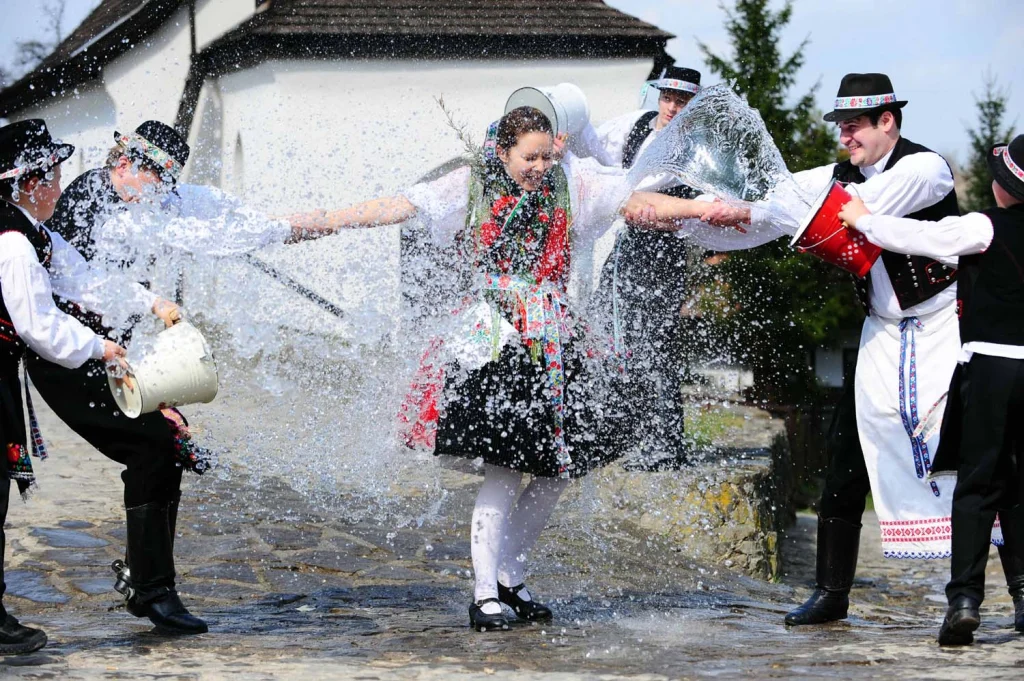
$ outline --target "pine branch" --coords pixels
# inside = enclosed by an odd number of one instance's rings
[[[482,169],[484,165],[484,151],[482,145],[477,144],[468,130],[468,124],[456,120],[455,112],[448,107],[442,95],[433,98],[446,118],[446,125],[455,132],[456,137],[463,145],[469,159],[470,165],[477,169]]]

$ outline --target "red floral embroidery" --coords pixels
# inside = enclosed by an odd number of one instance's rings
[[[487,221],[481,225],[481,232],[480,239],[483,247],[489,247],[501,236],[501,227],[494,221]]]

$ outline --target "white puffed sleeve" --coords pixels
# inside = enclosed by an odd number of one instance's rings
[[[578,235],[596,239],[609,229],[619,215],[620,210],[633,191],[627,181],[626,174],[622,169],[603,166],[592,159],[582,159],[567,153],[562,162],[569,184],[572,204],[574,229]]]
[[[49,274],[39,262],[34,249],[23,235],[14,233],[0,234],[0,288],[13,325],[19,337],[34,351],[46,360],[68,368],[77,368],[90,359],[101,359],[104,351],[104,341],[91,330],[57,308],[54,303]]]
[[[465,224],[467,218],[469,199],[469,187],[471,168],[467,166],[462,166],[433,181],[416,184],[408,188],[401,193],[417,210],[417,217],[429,231],[434,241],[439,245],[447,245],[454,241],[456,235]]]

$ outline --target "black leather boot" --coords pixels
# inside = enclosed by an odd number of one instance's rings
[[[938,642],[941,646],[966,645],[973,643],[973,632],[978,629],[980,625],[979,602],[970,597],[962,595],[952,599],[939,633]]]
[[[1004,546],[999,546],[998,549],[1007,584],[1008,591],[1013,601],[1014,609],[1014,629],[1018,632],[1024,633],[1024,557],[1015,556]]]
[[[483,612],[481,606],[489,602],[499,603],[498,599],[489,598],[472,603],[469,607],[470,624],[472,628],[479,632],[483,632],[509,629],[509,623],[502,612],[492,615]]]
[[[174,588],[173,546],[169,518],[170,504],[166,502],[156,502],[127,509],[128,551],[132,594],[127,603],[129,611],[138,617],[147,616],[161,633],[176,635],[206,633],[208,629],[206,623],[190,614],[183,604]]]
[[[805,603],[785,616],[785,623],[790,626],[817,624],[845,619],[848,614],[849,598],[857,563],[861,526],[838,518],[819,519],[816,564],[816,590]]]
[[[0,656],[23,654],[33,652],[45,646],[47,642],[46,634],[41,630],[21,625],[14,616],[7,614],[6,618],[0,628]]]
[[[548,607],[533,600],[524,600],[518,595],[521,590],[525,589],[525,584],[521,584],[511,587],[507,587],[498,582],[497,586],[500,602],[510,607],[520,619],[539,622],[550,622],[553,618],[553,613]]]

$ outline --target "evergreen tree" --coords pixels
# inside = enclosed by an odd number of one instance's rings
[[[1003,128],[1009,92],[999,87],[994,76],[989,73],[984,76],[984,91],[980,98],[975,96],[978,119],[976,128],[967,130],[971,144],[971,150],[966,172],[967,188],[960,200],[961,210],[965,212],[980,211],[995,205],[991,189],[991,176],[988,169],[987,160],[993,146],[1010,141],[1015,122]]]
[[[786,239],[780,239],[760,248],[732,253],[722,269],[730,301],[722,321],[733,346],[733,357],[755,369],[755,396],[770,401],[797,404],[813,400],[817,394],[813,365],[813,349],[819,345],[832,346],[856,329],[863,316],[849,277],[833,266],[791,249]],[[732,59],[716,55],[704,44],[699,44],[711,71],[725,79],[758,111],[792,172],[837,161],[837,140],[834,126],[824,123],[812,104],[818,85],[792,103],[791,91],[804,61],[805,39],[791,56],[783,57],[780,50],[782,32],[792,17],[792,0],[777,11],[770,10],[769,0],[737,0],[733,11],[727,10],[726,27],[732,42]]]

